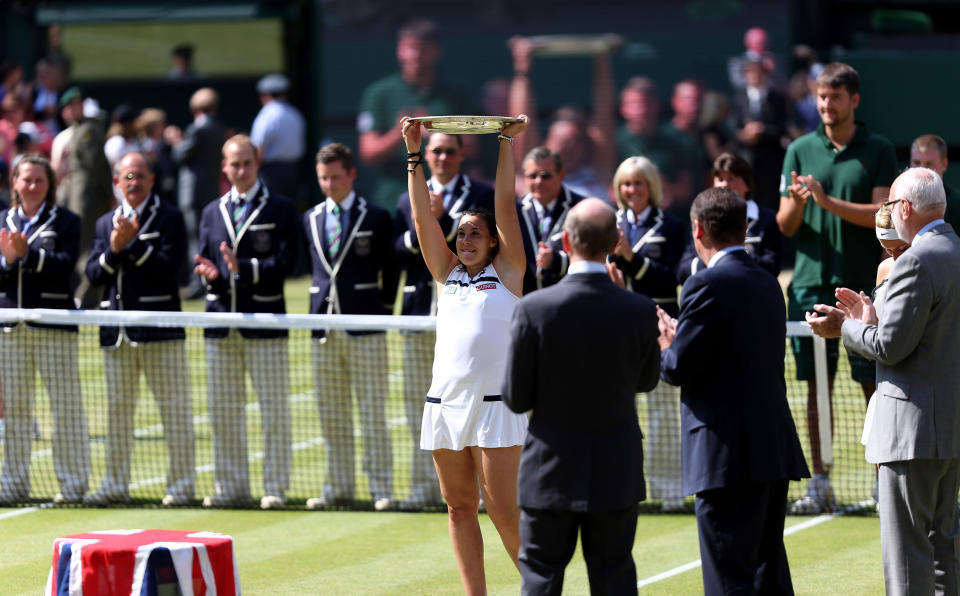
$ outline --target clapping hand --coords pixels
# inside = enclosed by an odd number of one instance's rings
[[[219,276],[219,271],[214,263],[210,260],[199,255],[195,255],[195,261],[197,264],[194,269],[194,273],[201,276],[210,281],[216,280]]]
[[[134,239],[139,230],[139,224],[137,214],[133,213],[129,218],[124,216],[119,216],[116,221],[110,235],[110,250],[114,253],[118,253],[130,242]]]
[[[0,253],[6,260],[8,265],[12,264],[18,259],[26,255],[27,247],[27,242],[26,235],[22,232],[11,231],[6,228],[0,229]]]
[[[837,307],[845,312],[847,316],[870,325],[878,325],[879,322],[877,313],[870,297],[862,291],[858,293],[846,288],[836,288],[835,295],[838,301]]]
[[[661,350],[666,350],[671,344],[676,335],[677,327],[677,320],[672,317],[664,311],[661,307],[657,306],[658,326],[660,333],[658,340],[659,345]]]
[[[545,269],[549,267],[552,262],[554,251],[547,243],[541,241],[538,244],[538,251],[536,259],[536,264],[538,268]]]

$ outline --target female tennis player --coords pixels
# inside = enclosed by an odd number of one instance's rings
[[[466,211],[458,223],[455,254],[449,249],[436,217],[432,214],[421,154],[422,133],[419,121],[402,120],[402,131],[408,153],[408,187],[414,223],[424,260],[438,286],[436,341],[432,383],[426,399],[421,434],[421,448],[432,451],[442,493],[448,505],[449,532],[466,594],[485,594],[482,538],[478,518],[478,483],[487,511],[515,565],[519,548],[517,484],[521,447],[527,431],[527,416],[512,413],[501,400],[500,389],[504,378],[509,327],[513,309],[522,292],[525,258],[514,190],[515,179],[512,137],[525,129],[528,119],[522,115],[519,122],[507,125],[498,137],[499,153],[495,185],[495,216],[484,210]]]

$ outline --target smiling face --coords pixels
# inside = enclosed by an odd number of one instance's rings
[[[551,159],[536,160],[530,159],[523,163],[524,174],[530,194],[543,205],[547,205],[559,195],[563,179],[563,173],[557,170],[555,162]]]
[[[641,176],[631,176],[621,181],[619,187],[621,201],[637,214],[643,211],[650,203],[650,187],[648,181]]]
[[[138,208],[149,196],[154,182],[154,175],[150,172],[149,168],[142,155],[134,152],[125,156],[118,164],[114,178],[114,183],[121,192],[129,205],[134,208]]]
[[[31,215],[38,210],[46,198],[50,187],[50,182],[45,168],[38,164],[24,162],[17,168],[13,178],[13,190],[19,197],[26,212]]]
[[[497,238],[493,236],[487,223],[480,215],[469,214],[462,217],[457,230],[456,245],[457,255],[461,263],[470,271],[486,266],[491,260],[492,249],[497,245]]]
[[[425,156],[431,172],[441,183],[445,184],[458,174],[463,157],[460,145],[455,136],[435,133],[430,136],[427,146]]]
[[[824,126],[836,127],[851,122],[854,116],[854,111],[859,103],[859,94],[851,95],[843,85],[832,87],[828,85],[817,85],[817,108]]]

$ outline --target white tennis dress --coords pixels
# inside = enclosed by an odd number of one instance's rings
[[[422,423],[420,446],[425,450],[443,449],[460,450],[468,446],[503,447],[523,445],[529,420],[526,415],[516,414],[509,410],[502,400],[500,394],[506,367],[510,322],[514,308],[519,298],[505,288],[491,263],[472,280],[463,266],[454,267],[440,291],[437,306],[436,341],[432,382],[425,405]]]

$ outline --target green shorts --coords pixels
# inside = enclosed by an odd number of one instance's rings
[[[805,312],[812,312],[815,304],[835,305],[836,301],[834,288],[814,287],[796,288],[792,284],[788,288],[788,321],[805,321]],[[796,364],[796,380],[815,380],[815,372],[812,339],[807,337],[791,337],[790,341]],[[876,375],[876,366],[874,362],[856,354],[847,352],[851,370],[851,377],[858,383],[875,383]],[[836,374],[839,351],[839,339],[829,339],[826,341],[828,374],[832,379]]]

